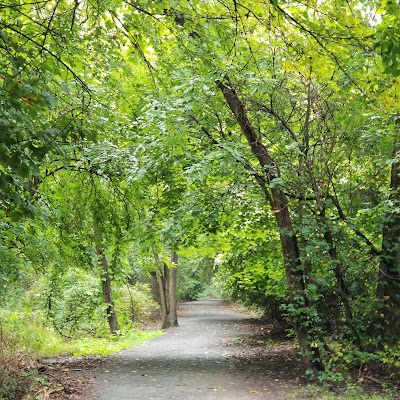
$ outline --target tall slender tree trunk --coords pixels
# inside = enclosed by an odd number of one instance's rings
[[[155,262],[156,268],[156,275],[158,287],[159,297],[159,301],[161,313],[162,324],[162,328],[164,329],[169,327],[168,320],[169,322],[169,311],[167,298],[166,293],[166,288],[165,265],[162,264],[158,254],[153,248],[153,254]]]
[[[159,302],[161,311],[162,327],[164,329],[174,326],[178,326],[177,315],[177,276],[176,265],[178,258],[177,253],[173,251],[171,259],[175,266],[170,269],[166,263],[161,261],[157,252],[153,248],[153,252],[157,273],[157,279],[159,291]]]
[[[115,309],[112,293],[111,281],[109,272],[107,259],[101,247],[96,243],[96,252],[99,259],[100,264],[102,268],[102,288],[103,298],[106,305],[106,310],[109,327],[111,333],[114,334],[118,332],[120,328],[119,327],[118,318]]]
[[[102,239],[101,232],[98,225],[97,217],[93,211],[93,219],[94,223],[93,232],[94,242],[97,256],[99,264],[100,264],[102,273],[101,277],[102,291],[104,303],[106,304],[106,313],[110,331],[113,334],[117,333],[120,330],[119,325],[117,313],[116,313],[113,299],[112,290],[111,279],[108,266],[108,262],[106,256],[102,247]]]
[[[305,165],[311,181],[311,185],[316,201],[319,212],[317,216],[317,222],[323,229],[324,240],[325,240],[329,247],[328,252],[331,262],[336,280],[335,297],[333,311],[337,324],[340,324],[340,303],[343,304],[347,322],[353,334],[354,341],[360,350],[361,352],[363,350],[362,341],[355,327],[353,314],[350,301],[348,288],[344,278],[342,266],[338,256],[337,250],[326,213],[325,205],[316,180],[310,160],[306,158]],[[304,153],[308,153],[309,143],[308,145],[308,139],[304,147],[308,150]]]
[[[382,246],[380,266],[380,276],[378,284],[378,295],[382,299],[383,307],[382,311],[383,317],[383,328],[384,334],[391,335],[400,335],[400,211],[393,211],[387,213],[385,217],[385,222],[382,233]],[[393,157],[395,161],[391,166],[390,189],[390,199],[396,208],[400,207],[400,164],[398,160],[400,156],[400,116],[396,121],[396,136],[394,146]]]
[[[255,155],[264,171],[263,180],[257,179],[271,207],[275,217],[279,230],[290,300],[294,307],[299,310],[308,308],[308,302],[305,295],[305,290],[307,278],[300,260],[298,241],[289,212],[289,204],[286,196],[278,184],[274,184],[270,185],[274,179],[279,178],[280,174],[277,164],[262,141],[248,118],[246,109],[228,80],[227,84],[220,81],[215,81],[221,91],[228,105],[235,117],[254,155]],[[311,368],[321,370],[323,367],[321,360],[319,348],[310,343],[314,343],[314,339],[307,325],[296,319],[295,326],[299,347],[306,365]]]
[[[170,315],[170,320],[171,326],[178,326],[177,315],[177,275],[178,255],[176,251],[172,251],[171,257],[171,261],[174,265],[174,267],[170,268],[169,275],[169,293]]]

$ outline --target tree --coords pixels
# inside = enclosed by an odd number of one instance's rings
[[[381,79],[382,90],[376,90],[377,55],[372,50],[373,13],[353,7],[336,7],[335,3],[289,5],[276,3],[264,4],[249,1],[244,3],[177,5],[173,8],[162,8],[161,4],[131,5],[146,18],[160,22],[148,36],[168,38],[168,46],[153,40],[153,49],[158,52],[157,68],[163,69],[163,101],[154,100],[148,111],[153,121],[145,126],[178,132],[187,154],[193,156],[193,148],[209,156],[216,148],[226,152],[252,176],[256,178],[272,208],[282,239],[283,255],[293,263],[288,270],[288,286],[293,294],[300,293],[299,303],[288,309],[291,321],[301,320],[297,327],[305,332],[302,342],[306,360],[315,350],[306,348],[317,341],[326,348],[323,337],[317,334],[332,312],[338,324],[344,319],[348,322],[340,330],[351,330],[359,347],[361,331],[366,332],[361,323],[355,328],[352,302],[357,292],[355,280],[361,264],[355,261],[352,268],[347,267],[354,247],[365,257],[372,253],[374,267],[377,272],[379,241],[370,239],[376,232],[376,224],[368,224],[365,231],[359,227],[359,212],[363,200],[354,195],[352,170],[358,179],[370,181],[376,172],[369,168],[356,166],[357,159],[362,156],[362,145],[357,134],[368,122],[370,114],[377,111],[370,98],[383,101],[388,84]],[[215,80],[230,110],[230,116],[213,88]],[[170,68],[179,63],[181,70],[169,74]],[[293,289],[292,271],[297,275],[297,288]],[[347,35],[342,26],[350,27],[353,35]],[[188,128],[182,133],[181,121],[186,121]],[[366,318],[371,309],[358,310]],[[168,135],[162,143],[173,143]],[[253,163],[253,156],[258,158],[259,167]],[[363,287],[368,297],[372,289]],[[245,149],[243,139],[247,139],[249,147]],[[372,81],[364,84],[365,75]],[[358,117],[349,118],[355,111]],[[269,142],[271,150],[264,145]]]
[[[375,350],[386,339],[378,333],[391,333],[393,338],[398,330],[399,223],[398,218],[398,50],[398,3],[349,2],[209,1],[148,1],[44,2],[33,6],[15,1],[2,8],[7,18],[0,22],[2,29],[0,59],[5,71],[1,101],[5,104],[0,121],[8,136],[0,149],[3,229],[1,255],[8,267],[2,267],[2,281],[17,279],[13,271],[23,246],[11,249],[17,241],[10,237],[23,228],[26,215],[42,214],[44,224],[58,229],[57,244],[83,268],[85,262],[102,274],[106,293],[130,274],[126,266],[129,248],[138,252],[130,256],[153,261],[153,277],[158,280],[165,325],[175,325],[175,295],[176,254],[221,255],[220,277],[226,272],[232,294],[276,312],[277,304],[295,330],[306,365],[320,371],[332,353],[327,338],[346,344],[356,354]],[[107,296],[108,316],[112,316],[112,299]],[[33,235],[26,234],[26,240],[33,244]],[[379,21],[374,14],[383,12]]]
[[[216,81],[218,86],[222,92],[228,105],[235,117],[254,155],[258,160],[261,167],[265,172],[265,176],[256,176],[266,197],[269,202],[276,219],[280,234],[282,249],[290,300],[293,305],[298,308],[307,308],[307,300],[305,296],[306,280],[305,271],[301,264],[300,257],[300,252],[297,239],[289,211],[289,204],[286,196],[279,184],[275,181],[281,179],[276,161],[271,156],[268,150],[257,133],[247,116],[247,112],[243,104],[237,95],[235,90],[229,82],[226,84],[220,81]],[[312,351],[309,347],[310,339],[310,333],[305,325],[300,320],[295,323],[297,337],[300,349],[305,358],[311,358],[305,362],[318,368],[323,368],[321,361],[321,357],[317,348]]]
[[[385,214],[382,233],[382,248],[380,268],[379,291],[379,295],[382,300],[383,306],[383,331],[386,336],[396,335],[400,332],[399,317],[398,308],[399,310],[400,300],[398,295],[399,289],[398,280],[400,276],[400,244],[399,215],[398,208],[400,197],[399,176],[400,172],[398,159],[400,152],[399,143],[400,139],[399,134],[399,118],[396,104],[393,104],[394,108],[392,111],[395,122],[390,124],[393,131],[392,135],[393,146],[392,159],[390,162],[390,178],[388,198],[387,200],[389,207]],[[400,5],[393,1],[389,1],[385,5],[384,9],[385,13],[380,24],[377,26],[375,34],[375,47],[380,51],[384,72],[394,77],[393,86],[396,87],[398,83],[396,78],[399,74],[399,64],[397,48],[400,29],[397,18],[400,13]]]
[[[76,263],[83,269],[92,269],[97,271],[102,290],[104,303],[106,307],[105,311],[112,334],[119,331],[118,318],[115,309],[112,285],[127,279],[131,272],[127,264],[127,258],[130,244],[134,240],[131,236],[137,227],[134,222],[135,204],[135,199],[131,188],[127,188],[121,176],[132,167],[132,156],[126,157],[129,150],[105,142],[95,145],[89,145],[85,148],[75,152],[74,164],[57,167],[52,171],[48,171],[43,184],[43,192],[51,203],[50,212],[59,231],[60,243],[67,255],[72,253]]]
[[[156,276],[158,287],[158,293],[161,309],[162,329],[178,326],[177,311],[177,263],[178,259],[177,254],[174,250],[171,256],[171,263],[167,263],[166,261],[161,261],[158,253],[153,249],[154,258],[156,267]]]

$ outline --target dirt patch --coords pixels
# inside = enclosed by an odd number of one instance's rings
[[[274,382],[296,382],[300,387],[307,382],[303,379],[304,369],[297,351],[294,345],[294,341],[287,339],[281,331],[277,332],[272,324],[259,319],[247,319],[242,322],[244,328],[245,334],[231,339],[231,345],[237,349],[237,353],[233,357],[234,363],[236,367],[263,376],[261,377],[268,382],[271,378]]]
[[[58,357],[50,359],[44,360],[40,369],[40,374],[43,379],[52,385],[46,392],[48,399],[55,400],[82,400],[88,398],[95,385],[95,380],[96,372],[100,366],[107,362],[107,357]]]

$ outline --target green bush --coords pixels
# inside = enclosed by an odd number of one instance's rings
[[[158,311],[159,305],[153,300],[150,285],[138,282],[133,285],[127,284],[116,290],[114,298],[116,311],[119,318],[120,327],[142,326],[147,324],[150,317]]]
[[[17,338],[8,332],[0,320],[0,400],[18,400],[22,399],[28,394],[35,383],[34,376],[29,372],[36,366],[29,354],[18,349],[19,345]]]
[[[126,334],[114,335],[108,334],[107,336],[99,338],[89,337],[65,341],[60,344],[53,346],[55,347],[50,346],[46,348],[47,355],[61,355],[84,356],[93,355],[98,356],[102,356],[117,352],[121,350],[130,348],[139,345],[144,342],[159,336],[163,334],[163,332],[158,330],[152,331],[137,331],[129,330]]]
[[[163,333],[160,331],[135,331],[131,329],[123,334],[117,335],[112,335],[106,332],[100,337],[95,337],[91,336],[72,339],[68,339],[64,338],[58,334],[53,327],[46,325],[49,322],[38,313],[28,313],[13,311],[2,311],[0,315],[0,321],[3,321],[2,325],[2,332],[3,342],[7,342],[7,352],[0,352],[0,357],[4,353],[10,358],[25,360],[29,360],[29,354],[33,354],[37,357],[42,357],[60,355],[72,355],[76,356],[87,355],[104,355],[137,345],[145,341],[158,336]],[[0,371],[10,382],[6,385],[12,386],[12,382],[23,378],[23,374],[20,376],[18,368],[13,368],[11,372],[4,369]],[[13,365],[13,362],[0,364],[6,369],[6,364]],[[27,365],[28,361],[21,361],[21,364]],[[4,399],[0,395],[0,400]]]
[[[4,360],[0,358],[0,400],[18,400],[22,399],[30,392],[33,382],[31,378],[25,374],[20,372],[16,372],[10,369],[8,364],[3,364]]]
[[[393,346],[384,345],[384,351],[378,352],[378,356],[380,361],[385,365],[386,365],[391,373],[391,377],[394,379],[400,379],[400,342]]]
[[[56,343],[61,343],[62,339],[39,311],[25,310],[0,310],[0,322],[2,326],[2,333],[7,340],[7,348],[10,353],[15,354],[18,352],[26,352],[30,353],[41,354],[45,348]]]
[[[218,284],[221,288],[223,296],[228,299],[239,302],[244,305],[250,307],[255,307],[262,311],[265,315],[275,319],[282,319],[281,313],[279,307],[281,303],[286,296],[286,287],[284,279],[284,270],[280,261],[271,260],[271,255],[267,246],[265,247],[258,247],[235,253],[227,254],[219,263],[219,268],[216,278]]]
[[[220,289],[216,284],[212,283],[212,284],[206,287],[200,295],[199,299],[220,299],[222,298],[222,294]]]
[[[98,279],[86,272],[70,269],[57,283],[38,278],[34,282],[26,284],[26,288],[16,288],[15,295],[9,295],[5,310],[0,308],[0,321],[4,335],[8,337],[8,346],[11,353],[15,354],[19,351],[32,353],[39,357],[63,354],[85,355],[90,354],[107,354],[136,344],[158,333],[132,331],[132,328],[141,328],[158,308],[157,304],[153,301],[149,285],[139,283],[129,286],[125,285],[115,288],[114,293],[115,306],[120,320],[121,333],[116,337],[110,335],[107,324],[105,307],[100,290],[101,285]]]
[[[57,286],[46,290],[47,298],[47,315],[52,322],[59,333],[66,337],[74,338],[83,336],[89,334],[99,335],[106,329],[105,320],[105,306],[102,299],[101,288],[99,280],[81,271],[77,273],[71,270]]]

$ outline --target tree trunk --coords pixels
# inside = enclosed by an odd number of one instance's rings
[[[114,334],[118,332],[120,328],[119,327],[118,318],[115,309],[112,293],[110,274],[109,273],[107,260],[103,250],[96,243],[96,252],[99,259],[100,264],[102,268],[102,287],[103,297],[104,301],[107,306],[106,310],[109,327],[111,333]]]
[[[171,255],[171,260],[175,267],[170,268],[169,275],[169,293],[170,315],[170,322],[171,326],[178,326],[177,315],[177,273],[178,255],[176,251],[173,251]]]
[[[160,304],[160,294],[159,285],[157,277],[157,273],[156,271],[152,271],[150,272],[151,278],[151,290],[154,301],[155,301]]]
[[[243,134],[246,138],[253,154],[257,157],[258,161],[264,172],[263,180],[257,179],[260,185],[268,202],[269,202],[275,217],[279,230],[290,300],[296,310],[306,310],[309,304],[305,295],[306,278],[303,267],[301,264],[297,237],[294,230],[289,212],[289,206],[287,198],[277,182],[272,182],[280,176],[277,164],[270,154],[267,148],[260,139],[257,133],[248,118],[246,109],[233,88],[230,83],[226,84],[219,81],[215,82],[223,94],[226,101],[241,128]],[[309,367],[319,370],[323,369],[319,348],[311,343],[315,343],[313,336],[306,324],[302,324],[302,318],[295,318],[295,326],[299,347],[305,363]]]
[[[119,327],[118,318],[116,313],[112,294],[111,279],[110,277],[107,259],[103,250],[102,245],[101,234],[100,230],[98,226],[97,217],[95,212],[93,212],[93,221],[94,225],[93,230],[93,234],[97,257],[102,270],[102,274],[101,278],[102,286],[103,299],[106,305],[106,313],[110,331],[113,334],[117,333],[120,329]]]
[[[169,322],[169,310],[168,305],[165,288],[165,279],[163,273],[161,273],[157,275],[157,276],[160,294],[160,305],[161,313],[162,325],[162,329],[165,329],[170,327]]]
[[[176,302],[177,276],[176,265],[178,258],[176,252],[173,252],[171,258],[176,267],[169,268],[165,262],[162,263],[157,252],[153,248],[153,253],[155,261],[158,286],[159,290],[159,294],[162,324],[162,330],[174,326],[178,326],[177,315],[177,300]]]
[[[338,255],[336,246],[334,242],[333,236],[326,213],[325,205],[322,198],[313,170],[313,166],[311,164],[309,159],[305,159],[305,163],[311,182],[312,189],[314,193],[319,213],[317,216],[317,222],[323,229],[324,240],[325,240],[329,247],[328,252],[333,270],[336,279],[335,298],[330,308],[328,304],[327,305],[333,312],[337,325],[340,325],[340,302],[343,304],[347,322],[353,334],[354,340],[360,351],[363,351],[362,341],[355,327],[353,314],[350,302],[349,293],[344,277],[341,264]],[[308,140],[304,145],[307,154],[309,147]]]
[[[156,268],[156,274],[158,286],[159,297],[160,311],[161,311],[162,329],[170,328],[169,321],[169,310],[166,292],[165,265],[162,265],[161,261],[157,252],[153,248],[153,254],[155,262]]]
[[[383,330],[385,335],[394,335],[398,336],[400,333],[400,211],[393,211],[387,213],[385,217],[386,222],[383,228],[382,235],[382,248],[380,264],[380,276],[378,284],[378,296],[382,299],[383,307],[382,311],[383,317]],[[391,165],[390,194],[390,199],[394,204],[394,208],[400,207],[400,163],[397,161]],[[400,134],[399,136],[400,116],[396,121],[397,136],[394,146],[393,158],[397,160],[400,155]]]

